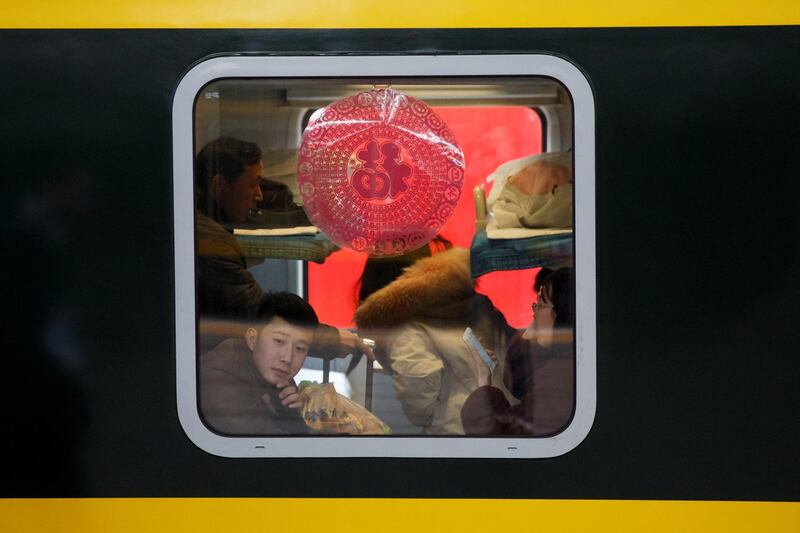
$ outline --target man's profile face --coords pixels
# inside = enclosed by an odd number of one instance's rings
[[[224,214],[227,220],[234,222],[243,222],[247,220],[250,210],[256,207],[262,199],[262,194],[260,186],[264,168],[263,162],[259,161],[258,163],[246,167],[244,171],[232,184],[220,176],[214,176],[214,193],[215,201]]]
[[[293,325],[276,316],[259,331],[250,327],[245,334],[245,338],[252,352],[255,364],[259,372],[268,383],[278,387],[282,387],[291,382],[294,376],[298,373],[304,362],[314,335],[314,329]]]

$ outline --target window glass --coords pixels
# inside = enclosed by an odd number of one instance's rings
[[[191,169],[191,195],[176,185],[176,194],[193,200],[193,287],[196,318],[192,359],[178,352],[179,389],[193,392],[194,414],[179,406],[183,424],[223,454],[245,454],[236,439],[255,450],[282,449],[282,438],[339,439],[315,454],[350,455],[342,442],[352,442],[357,454],[375,454],[357,443],[364,437],[386,439],[500,438],[544,441],[569,429],[579,407],[576,328],[578,308],[575,253],[576,195],[573,93],[550,76],[328,78],[233,75],[208,81],[196,92],[191,109],[192,155],[190,165],[176,156],[176,180],[182,164]],[[433,455],[475,454],[455,444],[452,449],[421,446]],[[176,273],[177,299],[184,279]],[[176,208],[176,236],[182,220]]]

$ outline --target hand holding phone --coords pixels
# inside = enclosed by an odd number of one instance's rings
[[[467,327],[464,332],[463,339],[467,345],[479,355],[483,362],[487,365],[492,373],[495,369],[497,362],[493,359],[492,359],[486,350],[482,345],[470,327]]]

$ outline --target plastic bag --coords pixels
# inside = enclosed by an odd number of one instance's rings
[[[568,150],[563,152],[551,152],[532,155],[506,162],[499,166],[493,173],[486,177],[486,182],[492,184],[491,190],[487,198],[487,206],[491,209],[493,205],[503,191],[508,178],[534,163],[539,162],[550,162],[562,165],[571,169],[572,165],[572,151]]]
[[[304,133],[298,157],[297,177],[306,212],[313,223],[338,245],[376,256],[395,256],[415,250],[431,240],[454,213],[464,184],[464,158],[451,130],[437,114],[424,102],[388,88],[362,92],[338,101],[313,114]]]
[[[311,430],[321,433],[349,434],[358,435],[383,435],[391,433],[391,429],[379,419],[365,408],[336,392],[331,383],[301,386],[300,394],[304,401],[302,416],[306,424]]]

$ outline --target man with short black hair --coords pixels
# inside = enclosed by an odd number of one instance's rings
[[[198,246],[198,302],[200,315],[234,319],[251,317],[264,292],[248,269],[245,255],[232,233],[222,225],[246,221],[250,210],[256,206],[261,197],[260,180],[263,173],[262,151],[254,144],[230,137],[222,137],[209,143],[201,150],[196,159],[195,178],[197,202],[196,223]]]
[[[203,418],[210,428],[222,434],[247,435],[304,434],[307,430],[300,414],[302,403],[294,378],[302,367],[311,345],[318,322],[317,316],[309,304],[296,295],[284,291],[263,297],[257,309],[258,318],[245,332],[242,338],[229,339],[221,343],[213,350],[200,358],[200,407]]]

